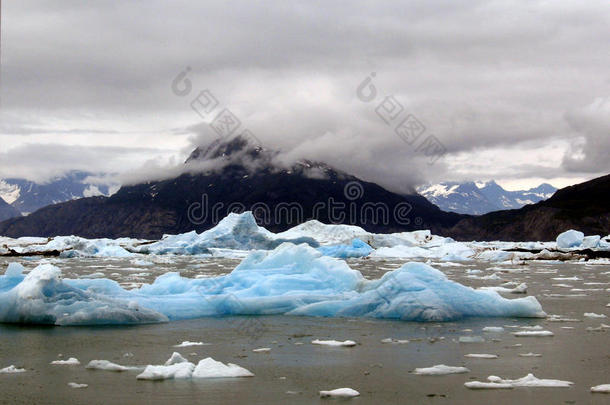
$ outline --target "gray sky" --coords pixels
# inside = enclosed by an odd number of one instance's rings
[[[183,161],[195,144],[215,138],[208,124],[189,107],[200,90],[209,89],[223,107],[229,108],[268,148],[281,148],[287,158],[303,157],[321,160],[395,190],[406,190],[415,184],[448,180],[496,180],[510,188],[529,187],[546,180],[558,187],[610,173],[610,4],[607,0],[575,1],[443,1],[431,0],[392,2],[352,1],[255,2],[249,1],[48,1],[4,1],[2,13],[2,110],[0,126],[0,177],[24,177],[39,181],[71,169],[135,174],[160,173]],[[427,128],[420,140],[432,134],[441,141],[448,153],[432,166],[416,144],[408,145],[374,111],[386,96],[393,96],[405,108],[402,117],[412,114]],[[172,80],[188,66],[192,90],[188,96],[178,97],[171,90]],[[356,87],[373,72],[377,98],[367,103],[357,98]]]

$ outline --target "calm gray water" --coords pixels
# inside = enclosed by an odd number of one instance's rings
[[[466,265],[438,267],[453,279],[469,286],[498,285],[503,281],[467,278],[466,269],[484,270],[478,276],[496,273],[506,281],[527,282],[529,294],[537,297],[547,313],[582,320],[578,322],[552,322],[540,319],[488,318],[429,324],[363,319],[336,319],[280,316],[211,318],[131,327],[51,327],[0,325],[0,368],[12,364],[26,368],[28,372],[20,374],[0,374],[0,402],[5,403],[79,403],[96,404],[119,403],[290,404],[335,403],[319,397],[318,391],[350,386],[362,394],[348,402],[357,404],[554,403],[610,403],[610,395],[589,393],[590,386],[610,383],[610,331],[586,331],[610,320],[585,318],[585,311],[609,315],[610,266],[561,263],[512,266],[475,263]],[[181,258],[170,260],[160,258],[152,265],[138,265],[126,259],[88,259],[50,260],[64,270],[65,278],[100,273],[130,288],[168,271],[179,271],[186,277],[221,274],[229,271],[240,261],[223,259]],[[121,373],[86,370],[84,366],[92,359],[103,359],[126,365],[164,364],[174,350],[195,362],[209,356],[219,361],[235,363],[254,372],[254,378],[149,382],[136,380],[137,370]],[[532,372],[539,378],[567,380],[576,383],[570,388],[518,388],[510,390],[471,391],[462,386],[468,380],[484,381],[490,374],[515,379]],[[403,261],[352,260],[348,263],[369,278],[377,278],[388,270],[399,267]],[[469,367],[470,373],[445,376],[420,376],[410,373],[415,367],[427,367],[437,364]],[[510,334],[518,327],[539,325],[555,333],[555,337],[519,338]],[[310,343],[315,338],[358,341],[354,348],[332,348],[315,346]],[[48,364],[59,356],[79,358],[81,366],[60,366]],[[463,357],[469,353],[497,354],[500,358],[489,360]],[[460,336],[483,336],[484,343],[458,343]],[[184,340],[206,342],[210,345],[173,348]],[[505,326],[505,332],[497,334],[483,333],[484,326]],[[382,344],[384,338],[409,339],[408,344]],[[68,387],[67,382],[86,383],[89,388],[75,389]],[[543,357],[519,357],[518,353],[539,352]],[[252,348],[271,347],[270,353],[253,353]],[[30,269],[40,261],[18,260]],[[575,276],[579,280],[552,280]],[[1,260],[0,265],[3,269],[8,260]]]

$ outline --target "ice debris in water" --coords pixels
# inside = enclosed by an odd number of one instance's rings
[[[572,248],[577,247],[581,245],[584,239],[584,235],[581,231],[569,230],[562,233],[557,236],[556,240],[557,248],[564,249]]]
[[[356,342],[351,340],[340,341],[334,340],[320,340],[316,339],[311,342],[312,344],[317,345],[329,346],[338,347],[351,347],[356,346]]]
[[[594,386],[590,388],[591,392],[596,393],[610,393],[610,384],[604,384],[600,385]]]
[[[26,370],[22,368],[18,368],[13,365],[10,365],[10,366],[0,369],[0,374],[4,374],[21,373],[26,372]]]
[[[337,389],[325,391],[320,391],[319,393],[320,397],[345,398],[350,398],[359,396],[360,394],[359,392],[353,389],[349,388],[339,388]]]
[[[584,313],[584,316],[590,318],[606,318],[606,316],[605,314],[589,313]]]
[[[293,238],[282,238],[264,228],[257,225],[254,217],[250,211],[241,214],[231,213],[223,219],[213,228],[198,234],[194,231],[188,233],[176,235],[166,235],[160,241],[150,244],[140,246],[135,250],[141,253],[190,255],[210,253],[209,248],[223,248],[243,250],[260,249],[273,249],[284,242],[305,243],[315,247],[319,245],[313,238],[297,235]]]
[[[70,359],[64,360],[56,360],[51,362],[50,364],[55,365],[80,365],[80,361],[77,359],[73,357],[68,358]]]
[[[132,370],[139,370],[142,368],[140,367],[123,366],[106,360],[91,360],[86,367],[88,369],[93,369],[109,371],[122,372]]]
[[[88,386],[88,384],[81,384],[73,382],[69,382],[68,385],[68,386],[72,388],[77,389],[87,388]]]
[[[491,359],[497,359],[498,357],[498,355],[492,354],[467,354],[463,356],[465,357],[472,358]]]
[[[209,357],[199,361],[197,365],[188,361],[178,353],[174,352],[170,359],[166,361],[165,365],[148,365],[141,374],[135,378],[142,380],[156,380],[175,379],[198,378],[221,378],[250,377],[255,376],[250,371],[237,365],[231,363],[225,364]]]
[[[505,379],[495,376],[488,376],[488,382],[480,382],[476,381],[468,382],[464,384],[467,388],[476,389],[504,388],[519,387],[536,387],[559,388],[567,388],[574,384],[573,382],[550,379],[539,379],[530,373],[523,377],[515,380]]]
[[[524,331],[514,332],[513,335],[517,337],[550,337],[554,336],[554,333],[550,331],[544,330],[540,331],[536,330],[528,330]]]
[[[183,341],[182,343],[172,346],[175,347],[181,347],[198,346],[209,345],[209,343],[200,342],[192,341]]]
[[[467,367],[461,367],[449,366],[441,364],[426,368],[416,368],[412,373],[419,375],[444,375],[462,373],[466,373],[470,371]]]
[[[12,269],[9,276],[0,276],[0,322],[68,325],[131,324],[224,315],[264,315],[279,314],[334,317],[365,317],[395,319],[410,321],[446,321],[469,317],[542,317],[546,316],[535,296],[507,300],[494,291],[479,291],[450,280],[445,274],[425,264],[412,262],[385,274],[378,280],[366,280],[361,273],[350,268],[345,261],[325,256],[311,246],[286,243],[271,251],[253,251],[231,273],[218,277],[193,279],[183,278],[177,273],[167,273],[137,289],[125,290],[117,282],[107,279],[62,279],[60,268],[47,264],[40,265],[25,276],[16,276]]]

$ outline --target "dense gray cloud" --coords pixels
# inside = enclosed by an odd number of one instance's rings
[[[36,179],[71,168],[121,172],[131,181],[172,172],[196,144],[212,140],[215,132],[188,105],[201,89],[209,89],[223,106],[229,108],[267,147],[282,149],[284,159],[310,158],[323,161],[396,190],[409,191],[414,184],[441,180],[490,179],[511,182],[543,178],[574,182],[608,172],[608,97],[610,90],[608,35],[610,5],[606,0],[578,1],[468,1],[430,0],[377,3],[365,1],[250,2],[246,1],[98,1],[40,1],[3,3],[2,70],[2,121],[0,125],[0,176],[17,175]],[[446,156],[432,165],[416,144],[408,145],[376,113],[375,108],[387,96],[394,96],[404,109],[402,117],[412,113],[427,128],[424,136],[435,135],[447,150]],[[192,92],[180,98],[171,92],[171,81],[188,65]],[[377,98],[367,103],[356,97],[356,87],[373,72]]]

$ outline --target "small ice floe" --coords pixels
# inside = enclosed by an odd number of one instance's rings
[[[21,373],[26,372],[26,370],[22,368],[18,368],[13,365],[10,365],[10,366],[0,369],[0,374],[4,374]]]
[[[604,314],[599,314],[590,312],[588,313],[584,313],[584,317],[591,318],[606,318],[606,315]]]
[[[69,382],[67,385],[72,388],[78,389],[87,388],[88,386],[88,384],[81,384],[73,382]]]
[[[596,393],[610,393],[610,384],[604,384],[600,385],[594,386],[590,388],[591,392]]]
[[[351,347],[356,346],[356,342],[351,340],[340,341],[334,340],[321,340],[317,339],[310,342],[315,345],[320,345],[336,347]]]
[[[105,274],[100,272],[97,272],[89,274],[80,276],[78,277],[81,279],[89,279],[104,278],[105,276]]]
[[[528,288],[526,283],[522,283],[513,288],[509,288],[501,286],[480,287],[479,290],[486,290],[495,291],[501,293],[524,294],[528,293],[527,292],[527,288]]]
[[[497,327],[490,326],[482,328],[483,332],[494,333],[501,333],[505,331],[506,330],[502,327]]]
[[[526,330],[530,330],[535,331],[543,330],[543,327],[539,325],[535,325],[533,326],[520,326],[520,329]]]
[[[319,396],[325,398],[325,397],[338,398],[351,398],[359,396],[360,394],[359,392],[351,388],[339,388],[334,390],[324,391],[319,391]]]
[[[483,337],[479,336],[462,336],[457,340],[461,343],[481,343],[485,341]]]
[[[554,336],[554,333],[550,331],[544,330],[527,330],[523,331],[513,332],[513,335],[517,337],[550,337]]]
[[[141,374],[135,377],[140,380],[157,380],[176,379],[199,378],[225,378],[248,377],[255,376],[249,370],[231,363],[225,364],[209,357],[202,360],[196,365],[193,363],[186,361],[168,365],[148,365]]]
[[[498,357],[498,355],[492,354],[467,354],[463,356],[466,357],[471,358],[490,359],[497,359]]]
[[[488,382],[481,382],[477,381],[467,382],[464,384],[467,388],[474,389],[505,389],[515,387],[536,387],[559,388],[567,388],[574,384],[573,382],[549,379],[539,379],[530,373],[524,377],[515,380],[505,379],[495,376],[488,376]]]
[[[403,339],[405,340],[389,338],[386,338],[381,340],[381,343],[388,344],[404,344],[409,343],[409,340]]]
[[[590,332],[593,331],[603,331],[610,328],[610,325],[607,325],[602,323],[599,327],[588,327],[587,326],[586,331]]]
[[[50,364],[55,365],[79,365],[81,364],[79,360],[73,357],[68,358],[70,359],[64,360],[56,360],[51,362]]]
[[[564,326],[562,326],[561,329],[571,330],[575,329],[574,327]]]
[[[470,371],[467,367],[461,367],[449,366],[441,364],[426,368],[417,368],[412,372],[417,375],[445,375],[462,373],[466,373]]]
[[[92,369],[110,371],[120,372],[132,370],[139,370],[142,368],[140,367],[123,366],[106,360],[92,360],[87,364],[86,369]]]
[[[559,315],[549,315],[547,319],[547,321],[554,322],[581,322],[581,320],[580,319],[570,318],[566,318]]]
[[[581,279],[575,276],[571,276],[573,277],[558,277],[552,278],[552,280],[561,281],[577,281],[581,280]]]
[[[542,354],[535,353],[529,352],[530,353],[524,353],[518,355],[521,357],[542,357]]]
[[[190,341],[183,341],[183,342],[177,345],[172,346],[175,347],[182,347],[197,346],[210,345],[209,343]]]
[[[267,353],[271,351],[271,348],[265,347],[261,348],[253,349],[252,351],[256,353]]]

